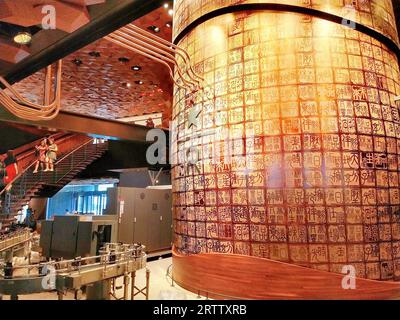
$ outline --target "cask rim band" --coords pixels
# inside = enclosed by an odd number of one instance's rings
[[[272,11],[303,14],[318,18],[338,24],[342,24],[344,17],[311,8],[307,8],[293,5],[270,3],[249,3],[247,4],[241,4],[228,6],[211,11],[198,18],[186,26],[179,34],[175,36],[173,43],[177,46],[183,38],[198,26],[214,18],[227,14],[246,11]],[[399,61],[400,59],[400,48],[395,41],[376,30],[359,23],[346,19],[353,25],[355,26],[355,30],[367,35],[382,43],[395,53]]]

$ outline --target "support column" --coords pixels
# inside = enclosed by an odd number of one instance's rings
[[[192,290],[207,291],[207,281],[193,279],[194,269],[215,253],[232,257],[232,262],[243,266],[243,273],[236,276],[242,279],[266,270],[257,270],[257,262],[261,258],[310,268],[332,273],[341,273],[346,265],[359,277],[375,280],[400,280],[400,257],[393,248],[400,248],[400,192],[399,188],[400,118],[396,98],[400,93],[398,55],[398,38],[394,18],[386,22],[386,27],[378,26],[387,16],[394,17],[392,4],[373,1],[351,8],[333,4],[326,8],[301,1],[239,1],[199,1],[177,0],[175,4],[175,43],[188,52],[196,71],[205,78],[204,89],[192,94],[176,87],[173,114],[174,167],[173,171],[175,235],[174,280]],[[222,255],[213,255],[213,266],[202,270],[204,277],[222,275],[230,264],[217,263]],[[240,284],[238,280],[226,278],[226,287],[219,288],[221,294]],[[195,152],[197,162],[189,166],[183,156]],[[367,13],[369,20],[361,29],[358,18]],[[322,287],[330,281],[318,283]]]

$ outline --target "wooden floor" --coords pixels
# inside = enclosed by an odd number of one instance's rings
[[[173,250],[173,273],[174,281],[187,290],[214,298],[225,299],[281,299],[332,300],[377,299],[381,300],[390,299],[400,299],[400,282],[383,282],[356,278],[356,290],[346,290],[342,288],[343,275],[316,270],[270,260],[255,257],[224,254],[203,254],[184,256]]]

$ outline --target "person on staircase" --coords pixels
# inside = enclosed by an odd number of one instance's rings
[[[48,145],[46,155],[46,169],[43,171],[54,171],[54,162],[55,162],[57,157],[58,147],[54,140],[55,139],[49,138],[48,141]]]
[[[4,160],[5,167],[6,171],[6,176],[4,180],[4,182],[6,185],[10,183],[15,179],[19,172],[19,170],[16,158],[13,151],[9,150],[5,159]]]
[[[35,147],[35,155],[37,158],[35,166],[33,173],[37,173],[40,165],[42,172],[46,161],[46,154],[48,146],[47,145],[47,140],[46,138],[42,140],[40,144]]]

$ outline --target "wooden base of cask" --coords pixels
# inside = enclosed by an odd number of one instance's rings
[[[188,256],[179,254],[176,250],[173,250],[173,275],[174,281],[187,290],[216,299],[257,299],[284,300],[293,299],[316,300],[334,300],[377,299],[381,300],[390,299],[400,299],[400,282],[385,282],[356,278],[356,290],[346,290],[342,288],[342,282],[344,275],[326,272],[271,260],[248,256],[224,254],[201,254]]]

